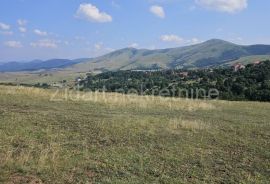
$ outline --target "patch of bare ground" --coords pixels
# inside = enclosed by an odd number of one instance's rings
[[[7,184],[43,184],[43,182],[38,177],[30,175],[26,175],[24,176],[19,174],[15,174],[11,176],[8,181]]]

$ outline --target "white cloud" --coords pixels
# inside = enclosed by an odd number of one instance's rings
[[[139,44],[137,43],[133,43],[128,46],[131,48],[138,48],[139,46]]]
[[[172,35],[163,35],[159,38],[163,41],[166,42],[171,42],[175,43],[180,44],[184,43],[184,39],[176,35],[170,34]]]
[[[80,4],[80,5],[77,11],[76,16],[76,17],[80,18],[85,19],[92,22],[97,22],[101,23],[110,22],[112,21],[112,17],[108,14],[104,12],[102,12],[95,6],[89,3],[90,4]]]
[[[8,25],[4,23],[1,23],[0,21],[0,29],[5,30],[9,30],[10,29],[10,25]]]
[[[165,18],[165,12],[163,8],[163,7],[155,5],[156,6],[151,6],[150,8],[150,12],[157,16],[157,17],[164,18]]]
[[[22,19],[18,19],[17,22],[19,26],[26,26],[27,22],[27,20]]]
[[[206,8],[211,9],[218,11],[230,13],[232,13],[240,11],[246,8],[247,8],[248,5],[247,0],[196,0],[196,3],[201,6]]]
[[[49,48],[58,48],[57,41],[48,39],[44,39],[42,40],[38,40],[40,41],[30,43],[31,46],[34,47]]]
[[[19,31],[23,33],[24,33],[28,30],[24,27],[19,27]]]
[[[42,31],[38,29],[36,29],[35,28],[34,33],[40,36],[47,36],[49,34],[45,31]]]
[[[23,47],[21,43],[22,42],[16,41],[6,41],[4,44],[5,46],[13,48],[19,48]]]
[[[202,40],[199,39],[195,37],[190,39],[185,39],[179,36],[171,34],[172,35],[163,35],[159,38],[163,41],[166,42],[170,42],[176,44],[186,45],[190,45],[202,43]]]

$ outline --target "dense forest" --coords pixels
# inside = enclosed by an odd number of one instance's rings
[[[107,92],[136,93],[140,95],[151,95],[172,96],[194,98],[217,98],[227,100],[240,100],[263,101],[270,101],[270,61],[265,61],[246,65],[247,66],[239,65],[235,65],[234,67],[210,69],[188,70],[173,70],[151,71],[126,71],[108,72],[95,75],[88,74],[86,78],[78,81],[78,89],[85,91],[89,91],[106,90]]]

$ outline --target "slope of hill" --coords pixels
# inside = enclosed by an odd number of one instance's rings
[[[215,39],[213,39],[199,44],[176,48],[153,50],[129,48],[122,49],[93,59],[80,59],[76,60],[56,59],[45,61],[36,60],[28,63],[14,62],[0,64],[0,72],[33,71],[43,69],[47,70],[51,69],[55,69],[73,72],[104,71],[121,70],[152,69],[177,69],[182,68],[186,69],[201,68],[229,65],[238,62],[246,63],[261,60],[270,59],[270,45],[257,45],[245,46],[237,45],[226,41]]]
[[[155,50],[151,50],[130,48],[122,49],[94,59],[90,62],[83,63],[72,66],[72,69],[79,71],[91,71],[98,70],[102,71],[113,70],[150,69],[155,69],[159,68],[163,69],[182,68],[188,69],[197,68],[213,67],[216,66],[225,65],[234,61],[237,61],[244,57],[258,55],[253,59],[260,60],[262,54],[264,59],[270,59],[270,46],[266,45],[261,45],[243,46],[234,44],[223,40],[213,39],[200,44],[189,46],[176,48]]]
[[[260,45],[244,46],[238,45],[222,40],[213,39],[200,44],[183,47],[167,49],[152,50],[129,48],[121,49],[103,56],[91,59],[67,60],[34,61],[29,63],[12,63],[0,64],[0,82],[7,83],[5,82],[34,84],[38,82],[54,84],[53,83],[65,80],[73,80],[77,77],[84,76],[89,72],[98,73],[107,71],[130,70],[163,69],[190,69],[226,66],[230,66],[237,62],[247,64],[255,61],[270,60],[270,45]],[[37,71],[37,70],[45,69],[41,71]],[[1,73],[1,72],[5,71],[7,73]]]
[[[188,98],[194,98],[195,96],[202,99],[206,98],[208,99],[217,98],[225,100],[239,100],[262,101],[266,101],[270,102],[270,61],[263,61],[256,64],[249,64],[241,69],[233,68],[234,67],[211,69],[185,70],[181,69],[177,70],[155,71],[151,72],[135,71],[125,71],[107,72],[96,75],[89,75],[84,79],[80,81],[80,90],[93,91],[106,89],[109,92],[116,92],[125,93],[136,92],[141,95],[151,95],[153,94],[163,96],[174,96]],[[211,90],[208,89],[215,89],[218,91],[218,95]],[[187,91],[191,91],[194,90],[194,94],[188,94]],[[196,93],[196,89],[201,89],[201,93]],[[165,91],[167,93],[161,93]]]
[[[269,183],[270,157],[269,153],[270,139],[270,103],[244,102],[209,101],[177,99],[141,96],[125,96],[120,94],[78,93],[70,92],[67,97],[64,93],[33,88],[7,87],[0,86],[0,183]]]
[[[11,62],[0,64],[0,72],[9,72],[28,71],[32,71],[39,70],[44,69],[42,70],[56,69],[63,68],[80,63],[85,61],[89,61],[89,59],[78,59],[74,60],[62,59],[52,59],[50,60],[43,61],[41,60],[36,60],[29,62]]]

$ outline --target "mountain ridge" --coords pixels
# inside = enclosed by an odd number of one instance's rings
[[[239,45],[224,40],[216,39],[212,39],[198,44],[173,48],[151,50],[147,49],[125,48],[114,51],[105,55],[90,59],[67,60],[63,59],[56,59],[38,62],[20,63],[10,63],[0,64],[0,72],[20,71],[47,70],[53,69],[60,70],[65,70],[77,72],[99,72],[110,71],[125,70],[148,69],[189,69],[213,67],[224,66],[229,66],[236,62],[249,62],[262,59],[270,59],[270,45],[261,44],[251,45]]]
[[[226,65],[230,65],[239,60],[247,57],[251,60],[251,56],[255,56],[252,59],[255,60],[263,58],[270,58],[270,45],[256,44],[258,45],[239,45],[226,41],[218,39],[212,39],[205,42],[194,45],[174,48],[151,50],[146,49],[124,48],[93,59],[91,62],[80,63],[71,67],[73,70],[80,71],[87,69],[87,71],[105,71],[124,70],[147,69],[159,68],[160,69],[177,69],[182,68],[186,69],[201,68],[222,66]]]
[[[80,63],[85,62],[83,61],[88,61],[91,59],[76,59],[72,60],[68,59],[56,59],[44,60],[40,60],[36,59],[29,62],[18,62],[14,61],[10,62],[0,63],[0,72],[11,72],[28,71],[45,70],[58,69],[63,68]]]

